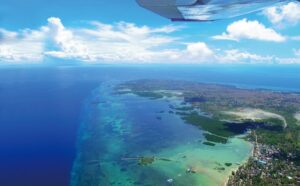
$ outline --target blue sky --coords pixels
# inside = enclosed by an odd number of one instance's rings
[[[268,9],[264,11],[229,19],[212,22],[195,22],[191,23],[177,22],[171,22],[138,6],[134,0],[64,0],[28,0],[20,2],[19,0],[2,0],[0,10],[0,64],[18,64],[56,62],[66,61],[85,64],[114,63],[222,63],[255,64],[259,63],[268,64],[300,64],[300,5],[294,2],[288,2]]]

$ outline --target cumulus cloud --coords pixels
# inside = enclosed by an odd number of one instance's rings
[[[89,59],[88,51],[87,47],[84,46],[79,40],[79,39],[74,36],[72,31],[65,28],[60,19],[52,17],[48,19],[48,24],[46,28],[46,32],[49,37],[54,41],[55,45],[53,45],[57,47],[57,50],[50,51],[46,51],[45,54],[47,55],[56,57],[61,58],[77,58],[80,60],[85,60]]]
[[[194,43],[188,43],[186,47],[186,49],[182,57],[184,61],[184,59],[193,60],[200,61],[204,61],[210,59],[214,56],[214,52],[208,47],[206,43],[202,42],[198,42]]]
[[[178,38],[166,36],[180,28],[170,25],[156,28],[152,28],[145,26],[136,26],[135,24],[122,22],[113,25],[96,22],[92,23],[93,28],[88,29],[82,28],[78,28],[74,29],[65,27],[59,18],[52,17],[48,19],[48,24],[37,30],[32,30],[26,29],[16,32],[0,29],[0,61],[11,62],[34,62],[41,61],[46,57],[53,57],[67,59],[73,59],[83,61],[97,61],[101,62],[108,61],[119,61],[123,62],[129,61],[136,62],[143,61],[162,60],[174,56],[174,51],[168,47],[163,46],[173,42]]]
[[[204,43],[200,42],[184,44],[177,42],[178,38],[169,36],[169,33],[174,32],[181,28],[170,25],[154,28],[146,26],[138,26],[132,23],[121,22],[114,24],[106,24],[99,22],[92,22],[89,28],[69,28],[65,26],[59,18],[52,17],[48,19],[48,24],[42,27],[38,30],[30,30],[18,32],[12,32],[5,30],[0,30],[0,37],[2,41],[0,45],[0,60],[5,61],[9,60],[13,61],[32,60],[36,61],[41,60],[46,57],[51,58],[71,59],[88,62],[92,62],[111,63],[115,62],[136,63],[154,63],[196,62],[205,62],[214,52]],[[182,49],[178,49],[180,44]]]
[[[222,33],[221,35],[213,36],[213,39],[220,40],[231,40],[238,41],[242,39],[248,39],[266,41],[278,42],[282,42],[286,40],[285,37],[278,33],[274,30],[270,28],[267,28],[262,24],[255,20],[256,21],[250,21],[246,19],[242,19],[231,24],[227,27],[227,32]]]
[[[23,30],[19,32],[14,32],[3,29],[0,29],[0,61],[13,62],[23,61],[24,62],[38,62],[42,60],[43,58],[44,45],[43,38],[44,38],[43,31],[41,30],[34,31],[29,29]]]
[[[217,56],[218,61],[225,63],[264,63],[264,64],[268,63],[272,63],[274,59],[274,57],[270,56],[263,56],[255,54],[250,53],[245,51],[241,51],[236,49],[231,49],[233,50],[225,50],[223,54]]]
[[[47,51],[46,54],[50,56],[62,58],[81,59],[79,60],[94,62],[98,61],[107,62],[119,61],[128,62],[136,62],[162,60],[163,57],[169,57],[169,53],[173,53],[168,49],[164,48],[163,46],[176,40],[176,38],[167,36],[165,34],[176,31],[178,28],[171,26],[166,26],[158,28],[152,28],[145,26],[136,26],[135,24],[122,22],[115,24],[105,24],[98,22],[94,22],[91,24],[95,27],[88,29],[84,28],[72,29],[65,28],[60,19],[56,18],[48,18],[48,23],[49,33],[52,33],[52,37],[54,42],[57,47],[57,50]]]
[[[80,27],[72,28],[65,26],[59,18],[52,17],[47,20],[47,24],[35,30],[25,29],[17,31],[11,31],[0,28],[0,62],[41,62],[47,59],[55,58],[77,60],[82,62],[95,63],[269,63],[274,61],[274,57],[257,55],[248,52],[235,49],[231,50],[223,50],[215,49],[204,42],[196,42],[184,43],[182,38],[175,37],[172,33],[181,28],[170,25],[158,27],[141,26],[131,23],[121,22],[113,24],[106,24],[99,22],[93,22],[89,23],[88,27]],[[241,20],[236,25],[245,24],[253,24],[257,26],[242,27],[242,30],[235,30],[240,28],[234,24],[228,27],[228,32],[222,35],[223,39],[231,39],[238,40],[244,38],[270,38],[280,40],[276,32],[266,28],[258,23],[245,20]],[[255,34],[243,33],[250,30],[261,30]],[[296,50],[295,55],[300,52]],[[257,37],[256,34],[263,34]]]
[[[297,24],[300,20],[300,4],[295,2],[291,2],[289,3],[284,5],[271,7],[264,10],[263,14],[274,24],[281,27],[284,26],[289,25],[293,25]]]

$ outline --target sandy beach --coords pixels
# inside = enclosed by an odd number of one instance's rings
[[[223,114],[232,116],[239,120],[250,120],[257,121],[265,119],[269,119],[272,118],[281,120],[283,124],[284,129],[285,128],[287,127],[287,123],[285,118],[282,116],[281,115],[266,111],[260,109],[246,108],[242,108],[235,111],[224,111]]]

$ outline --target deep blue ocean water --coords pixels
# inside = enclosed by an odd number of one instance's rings
[[[239,67],[233,66],[130,66],[99,66],[95,67],[64,67],[4,68],[0,69],[0,185],[7,186],[52,186],[69,185],[70,173],[76,153],[76,140],[78,128],[82,117],[82,109],[85,101],[91,93],[95,89],[104,81],[123,81],[135,79],[153,78],[158,79],[181,79],[205,82],[227,84],[250,88],[265,88],[286,91],[300,91],[300,67],[294,66],[278,66],[274,67],[268,66],[245,66]]]

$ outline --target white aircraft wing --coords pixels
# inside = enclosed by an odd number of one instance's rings
[[[136,0],[139,5],[153,12],[169,19],[173,21],[210,21],[223,19],[230,18],[242,15],[261,10],[262,9],[280,3],[288,2],[291,0]]]

